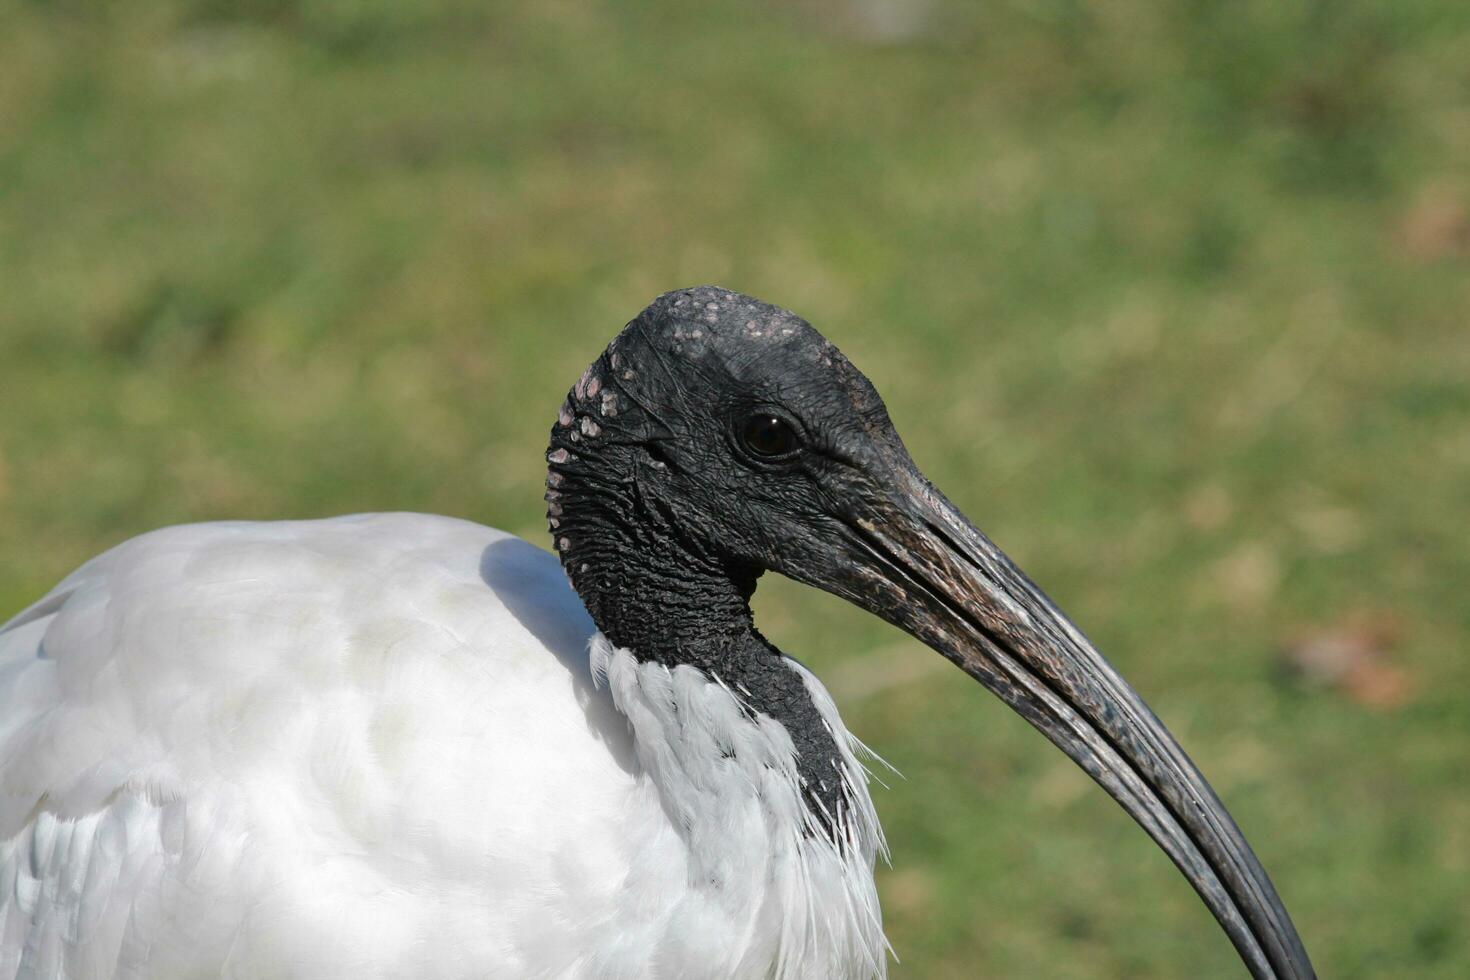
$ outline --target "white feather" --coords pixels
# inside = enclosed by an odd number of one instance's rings
[[[870,978],[884,973],[884,947],[871,869],[882,844],[862,769],[825,689],[800,669],[841,749],[846,801],[840,847],[829,844],[802,803],[790,737],[768,717],[752,719],[729,690],[694,669],[643,664],[600,639],[553,557],[504,533],[449,518],[395,514],[273,524],[227,523],[170,528],[134,539],[89,562],[0,631],[0,978],[226,977],[333,978]]]

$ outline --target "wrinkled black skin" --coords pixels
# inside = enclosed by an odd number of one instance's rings
[[[622,331],[570,394],[551,439],[548,497],[552,536],[565,568],[596,624],[611,641],[645,661],[696,666],[744,694],[749,706],[785,725],[798,751],[798,767],[818,819],[839,812],[838,748],[798,676],[754,626],[749,605],[759,574],[772,569],[806,582],[844,558],[834,543],[850,538],[855,503],[884,496],[877,456],[907,458],[874,387],[808,323],[788,311],[708,285],[661,295]],[[773,412],[796,426],[802,448],[789,459],[769,460],[747,451],[739,437],[742,424],[756,412]],[[581,426],[585,416],[601,431],[589,437]],[[611,392],[616,415],[604,412],[605,392]],[[571,456],[557,463],[559,449]]]

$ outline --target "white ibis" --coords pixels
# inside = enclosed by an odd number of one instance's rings
[[[564,576],[551,555],[502,532],[446,517],[385,513],[306,522],[201,524],[147,533],[92,559],[0,631],[0,978],[571,978],[575,980],[881,978],[887,957],[872,869],[883,842],[854,739],[819,680],[756,632],[747,600],[768,569],[840,595],[916,636],[996,693],[1100,783],[1174,860],[1223,927],[1254,977],[1300,980],[1314,974],[1288,914],[1229,814],[1162,724],[1057,608],[914,467],[870,382],[801,318],[745,296],[704,286],[663,295],[633,320],[577,382],[552,429],[546,502]]]

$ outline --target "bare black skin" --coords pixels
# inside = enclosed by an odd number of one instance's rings
[[[1273,885],[1220,801],[1160,721],[1062,613],[917,470],[871,383],[807,322],[784,310],[717,287],[696,287],[662,295],[625,328],[572,391],[552,433],[547,498],[553,537],[565,568],[600,630],[643,660],[692,665],[749,690],[751,706],[782,722],[792,734],[814,810],[838,806],[830,773],[836,750],[797,676],[753,626],[748,599],[766,569],[834,593],[902,628],[960,666],[1040,730],[1111,794],[1177,864],[1225,930],[1254,978],[1302,980],[1316,975]]]

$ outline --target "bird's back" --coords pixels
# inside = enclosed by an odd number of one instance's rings
[[[169,528],[133,539],[89,562],[0,632],[0,978],[148,976],[570,976],[586,912],[606,906],[622,884],[637,782],[626,723],[590,682],[585,653],[593,627],[552,556],[502,532],[447,518],[389,513],[306,522],[209,524]]]

